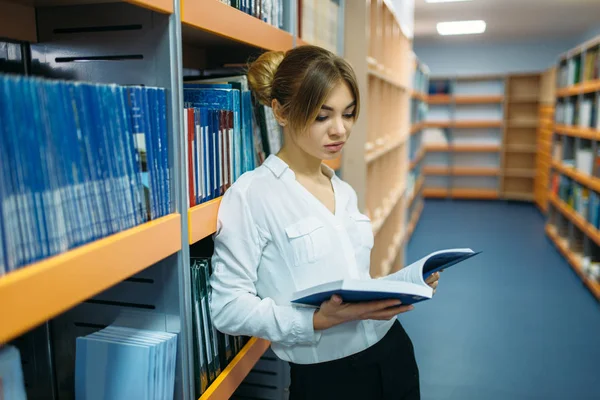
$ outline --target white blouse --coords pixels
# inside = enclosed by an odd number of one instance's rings
[[[341,358],[362,351],[382,339],[394,322],[369,320],[348,322],[323,331],[314,331],[313,324],[314,309],[294,306],[290,302],[293,292],[318,284],[346,278],[357,279],[372,279],[369,272],[371,251],[374,242],[371,221],[358,211],[356,194],[352,187],[338,178],[331,169],[323,164],[323,171],[331,178],[335,199],[335,214],[331,211],[297,181],[294,173],[283,160],[272,154],[260,167],[241,176],[225,194],[220,205],[213,258],[213,274],[210,281],[213,291],[210,305],[213,322],[217,329],[225,334],[253,336],[269,340],[273,350],[281,359],[300,364],[318,363]],[[382,279],[403,279],[403,270]]]

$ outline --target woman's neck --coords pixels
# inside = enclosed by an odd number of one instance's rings
[[[289,141],[286,141],[277,156],[284,161],[295,174],[317,179],[322,177],[323,174],[321,165],[322,161],[321,159],[311,156],[296,146],[289,144]]]

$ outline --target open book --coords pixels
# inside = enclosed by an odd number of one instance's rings
[[[346,303],[390,299],[398,299],[405,305],[416,303],[431,298],[434,292],[425,281],[429,276],[438,271],[445,269],[480,253],[467,248],[463,249],[447,249],[434,252],[424,257],[394,274],[381,279],[359,280],[344,279],[314,286],[294,293],[292,297],[292,303],[300,305],[319,307],[325,301],[330,299],[332,295],[339,294]]]

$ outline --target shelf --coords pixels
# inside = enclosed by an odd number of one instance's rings
[[[426,153],[425,148],[422,147],[417,155],[414,160],[410,162],[410,164],[409,169],[411,170],[415,168],[423,159]]]
[[[452,125],[452,121],[427,121],[423,122],[423,128],[450,128]]]
[[[414,188],[413,192],[408,200],[407,204],[407,208],[409,208],[417,197],[418,194],[422,188],[425,179],[422,175],[417,181],[414,187]]]
[[[459,189],[453,188],[451,191],[451,197],[459,199],[498,199],[499,195],[496,190],[480,189],[473,189],[469,188]]]
[[[483,104],[498,103],[502,103],[505,97],[501,95],[489,95],[487,96],[458,96],[454,97],[454,102],[457,104]]]
[[[424,146],[425,151],[427,152],[431,151],[432,152],[444,152],[451,151],[451,149],[449,145],[445,144],[428,144]]]
[[[535,145],[506,145],[505,148],[505,152],[518,153],[537,153],[537,146]]]
[[[509,103],[520,104],[535,103],[539,103],[540,101],[538,96],[520,96],[518,97],[509,97],[508,102]]]
[[[536,174],[536,170],[534,169],[516,168],[505,168],[504,172],[504,176],[509,177],[533,178],[535,178]]]
[[[331,160],[324,160],[323,163],[328,166],[335,171],[339,170],[341,167],[341,155],[336,158]]]
[[[378,69],[375,68],[370,65],[368,70],[368,74],[396,87],[402,90],[407,90],[407,87],[399,81],[395,79],[386,73],[384,71],[378,63]]]
[[[16,306],[0,308],[0,343],[4,343],[14,338],[139,272],[181,249],[181,215],[172,214],[164,217],[107,237],[9,273],[0,278],[0,304],[5,305],[11,304]]]
[[[441,166],[424,166],[422,169],[422,173],[425,175],[449,175],[451,174],[451,170],[449,167]]]
[[[289,33],[272,26],[261,20],[217,0],[181,1],[182,14],[181,19],[183,24],[223,37],[236,42],[268,50],[286,51],[293,47],[293,36]]]
[[[455,121],[452,125],[452,127],[457,128],[471,129],[472,128],[501,128],[503,125],[503,121],[502,120],[498,121]]]
[[[531,193],[509,192],[504,192],[502,196],[503,198],[507,200],[524,201],[534,201],[535,199],[535,194]]]
[[[563,174],[566,175],[591,189],[597,192],[600,192],[600,179],[581,172],[572,167],[565,166],[559,162],[552,160],[552,167]]]
[[[508,126],[518,128],[537,128],[538,126],[538,121],[536,120],[512,120],[508,121]]]
[[[437,94],[439,95],[429,95],[427,99],[428,104],[440,105],[441,104],[450,104],[453,98],[449,95],[441,95]]]
[[[404,189],[400,187],[392,191],[389,195],[389,206],[383,210],[383,216],[377,220],[372,222],[372,230],[374,235],[376,236],[393,210],[396,206],[402,197],[404,193]]]
[[[422,130],[425,126],[425,124],[421,122],[418,123],[411,126],[410,134],[413,135],[417,133]]]
[[[567,260],[573,269],[596,298],[600,300],[600,284],[586,277],[583,271],[581,258],[570,250],[566,239],[561,238],[557,233],[555,227],[548,224],[546,227],[546,233],[553,242],[560,252]]]
[[[269,347],[271,342],[261,339],[252,337],[240,352],[235,357],[202,395],[199,400],[216,400],[229,399],[252,369],[257,362]]]
[[[377,148],[368,152],[365,156],[365,161],[367,164],[370,163],[402,145],[406,140],[405,138],[401,138],[394,140],[385,142]]]
[[[447,197],[449,193],[448,189],[444,188],[424,188],[423,191],[423,196],[429,198],[445,198]]]
[[[549,197],[550,202],[559,210],[561,214],[567,218],[592,240],[598,245],[600,246],[600,232],[591,224],[587,221],[577,212],[561,199],[554,194],[550,194]]]
[[[595,139],[600,137],[600,132],[594,129],[588,128],[581,128],[573,126],[561,125],[555,125],[555,132],[558,134],[574,137],[577,137],[587,139]]]
[[[419,220],[424,207],[423,202],[421,202],[413,212],[406,232],[404,238],[405,243],[408,243],[416,227]]]
[[[411,96],[413,98],[415,98],[422,101],[427,102],[428,98],[427,94],[423,92],[416,91],[412,91]]]
[[[496,176],[500,175],[500,169],[492,167],[452,167],[451,172],[452,175],[463,176]]]
[[[556,93],[557,97],[563,97],[574,96],[580,94],[594,93],[595,92],[600,91],[600,80],[590,81],[581,83],[564,88],[557,89]]]
[[[188,240],[190,245],[195,243],[215,233],[217,225],[217,219],[219,207],[222,199],[221,197],[210,201],[193,207],[188,210]]]
[[[502,149],[500,145],[486,144],[478,144],[480,145],[472,144],[463,144],[459,145],[451,145],[451,151],[458,152],[498,152]]]

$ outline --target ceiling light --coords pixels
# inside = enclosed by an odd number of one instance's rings
[[[441,22],[437,24],[437,30],[440,35],[452,35],[475,34],[479,34],[485,32],[486,28],[486,23],[482,20],[473,20],[471,21],[463,21]]]
[[[452,2],[456,2],[473,1],[471,0],[425,0],[426,3],[437,3]]]

